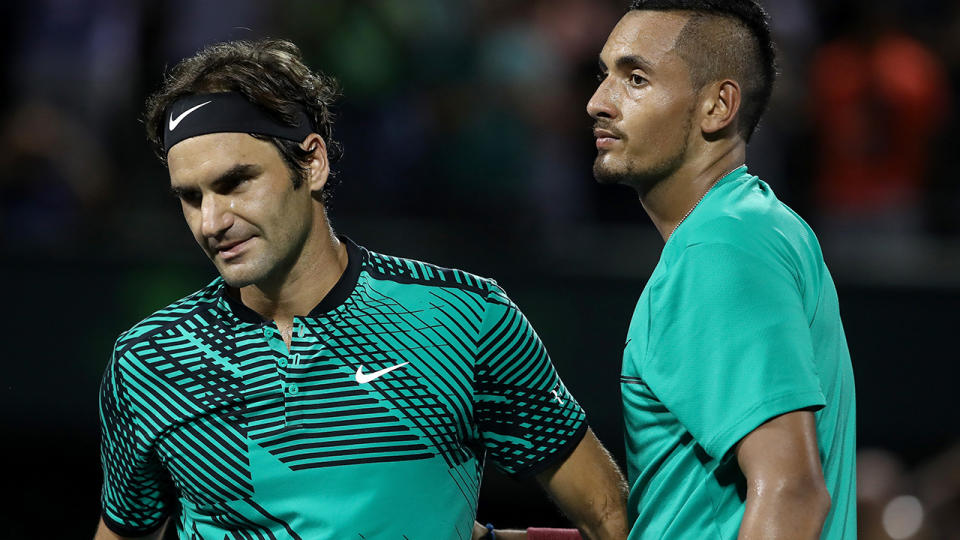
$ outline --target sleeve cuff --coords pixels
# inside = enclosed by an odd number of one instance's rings
[[[779,415],[801,409],[807,409],[818,410],[825,405],[825,399],[822,393],[817,390],[778,396],[753,407],[738,420],[711,440],[702,445],[710,456],[718,460],[724,459],[728,453],[741,439],[768,420]]]
[[[579,427],[563,446],[558,447],[555,451],[539,461],[532,463],[526,467],[511,474],[509,476],[518,480],[523,480],[536,475],[544,471],[552,466],[565,460],[572,452],[584,437],[589,427],[585,419]]]
[[[136,537],[145,536],[156,531],[163,526],[169,516],[165,514],[154,524],[143,527],[133,527],[116,521],[109,517],[106,512],[101,512],[101,518],[108,529],[120,536],[125,537]]]

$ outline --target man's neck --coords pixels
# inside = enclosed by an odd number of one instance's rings
[[[745,163],[745,145],[740,144],[717,156],[703,154],[698,158],[688,161],[666,178],[656,184],[648,193],[641,197],[641,203],[663,239],[667,240],[676,228],[686,217],[717,181]]]
[[[247,306],[268,320],[275,320],[281,326],[291,322],[293,317],[306,315],[326,296],[338,281],[346,268],[348,261],[346,246],[334,236],[332,230],[324,223],[324,231],[315,231],[314,238],[308,241],[300,255],[289,271],[276,283],[251,285],[240,289],[240,299]]]

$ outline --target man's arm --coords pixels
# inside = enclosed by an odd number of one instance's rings
[[[627,485],[615,462],[589,428],[582,440],[565,460],[549,468],[536,476],[537,480],[563,512],[587,539],[612,539],[619,540],[627,538],[626,507]],[[496,538],[506,540],[521,540],[529,538],[526,530],[506,530],[496,529]],[[487,538],[487,529],[477,522],[474,527],[472,539]],[[565,531],[561,533],[577,536],[574,530]]]
[[[615,462],[590,429],[570,455],[562,462],[537,475],[537,480],[564,513],[587,539],[622,539],[627,537],[626,501],[627,485]]]
[[[746,507],[738,538],[742,540],[755,539],[818,539],[830,507],[830,496],[825,485],[818,449],[814,412],[800,410],[784,414],[767,421],[745,436],[735,447],[736,457],[747,482],[747,494]]]
[[[154,532],[146,536],[136,537],[124,537],[118,535],[109,529],[101,517],[95,535],[94,540],[159,540],[163,538],[166,529],[170,521],[166,522]]]

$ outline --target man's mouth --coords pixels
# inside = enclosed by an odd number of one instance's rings
[[[222,243],[216,246],[215,249],[216,253],[220,255],[223,260],[229,260],[239,256],[245,249],[252,237],[242,240]]]
[[[594,128],[593,133],[596,140],[596,146],[598,150],[605,150],[611,148],[616,142],[620,140],[619,136],[613,132],[605,129],[598,128]]]

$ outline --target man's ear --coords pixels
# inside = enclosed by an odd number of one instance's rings
[[[330,171],[326,146],[324,140],[319,134],[311,133],[300,144],[301,148],[310,153],[306,166],[306,182],[311,192],[320,192],[324,187],[328,179]]]
[[[704,89],[706,98],[703,102],[703,109],[704,114],[701,123],[701,129],[708,138],[712,138],[731,127],[736,128],[741,101],[741,90],[739,85],[735,80],[726,79],[710,85]]]

